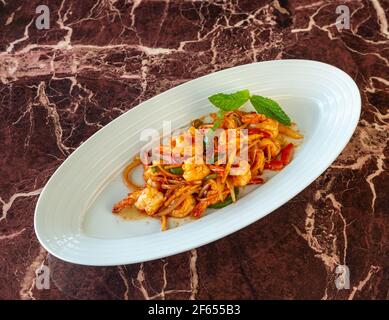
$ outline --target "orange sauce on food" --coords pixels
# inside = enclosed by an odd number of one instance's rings
[[[143,219],[152,218],[160,220],[160,217],[156,216],[149,216],[143,212],[135,208],[130,206],[125,208],[120,211],[117,215],[118,216],[124,220],[128,221],[139,220]],[[168,222],[168,229],[172,229],[189,222],[193,220],[195,220],[195,218],[188,216],[189,217],[179,218],[175,218],[169,217]]]

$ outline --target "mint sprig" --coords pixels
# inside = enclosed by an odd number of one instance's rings
[[[250,97],[250,101],[257,112],[258,113],[263,114],[268,117],[276,120],[282,124],[287,126],[291,126],[291,121],[289,117],[282,109],[277,102],[271,99],[262,96],[254,95]]]
[[[288,115],[284,112],[278,103],[272,99],[257,95],[250,96],[249,90],[242,90],[230,94],[220,93],[213,95],[208,98],[211,103],[215,106],[220,109],[217,117],[212,128],[213,131],[221,125],[224,114],[224,112],[229,111],[233,111],[238,109],[249,100],[255,109],[257,113],[263,114],[268,117],[276,120],[282,124],[287,126],[291,126],[291,120]]]
[[[230,94],[220,93],[213,95],[208,98],[210,102],[218,108],[225,111],[232,111],[236,110],[240,107],[250,99],[250,95],[249,90],[241,90]]]

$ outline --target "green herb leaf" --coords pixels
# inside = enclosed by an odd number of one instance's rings
[[[219,93],[211,96],[208,98],[211,103],[218,108],[225,111],[231,111],[236,110],[249,100],[250,96],[249,90],[242,90],[237,92],[230,94]]]
[[[212,133],[214,131],[222,125],[224,116],[224,112],[223,110],[219,110],[217,113],[217,117],[214,122],[214,124],[211,129]]]
[[[268,117],[276,120],[282,124],[287,126],[291,126],[291,121],[289,117],[282,109],[277,102],[271,99],[264,97],[256,95],[250,96],[250,100],[257,113],[263,114]]]

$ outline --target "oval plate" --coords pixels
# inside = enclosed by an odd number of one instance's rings
[[[226,236],[256,221],[281,206],[314,181],[336,158],[352,136],[359,118],[361,105],[360,94],[354,81],[344,72],[332,66],[318,62],[305,60],[278,60],[244,65],[221,71],[193,80],[158,95],[123,114],[95,134],[79,147],[58,169],[50,179],[39,197],[35,212],[35,231],[42,246],[53,255],[68,262],[87,265],[120,265],[146,261],[168,256],[198,247]],[[164,232],[160,231],[159,222],[152,218],[126,221],[111,214],[111,206],[126,194],[126,188],[120,178],[120,173],[130,158],[139,152],[144,143],[139,140],[141,131],[146,128],[162,129],[162,120],[171,120],[173,128],[179,128],[195,118],[216,110],[208,102],[207,97],[217,92],[232,92],[248,88],[252,94],[258,94],[276,99],[305,136],[292,162],[263,185],[241,198],[237,203],[211,213],[199,219]]]

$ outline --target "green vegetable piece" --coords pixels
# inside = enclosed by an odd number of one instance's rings
[[[225,207],[229,205],[233,202],[231,196],[230,196],[228,197],[227,197],[224,201],[216,203],[217,204],[209,205],[208,208],[219,209]]]
[[[256,95],[250,96],[250,100],[257,113],[263,114],[268,117],[276,120],[282,124],[287,126],[291,126],[291,121],[289,117],[282,109],[277,102],[271,99],[264,97]]]
[[[211,132],[215,131],[218,128],[222,125],[224,116],[224,112],[223,110],[219,110],[217,114],[217,118],[215,120],[214,124],[211,129]]]
[[[213,95],[208,98],[211,103],[218,108],[225,111],[231,111],[236,110],[249,100],[250,96],[249,90],[242,90],[234,93],[228,94],[220,93]]]
[[[230,194],[224,201],[216,203],[217,204],[209,205],[208,208],[219,209],[227,206],[233,203],[231,196]],[[236,198],[239,194],[239,188],[235,187],[234,189]]]
[[[182,175],[184,172],[182,168],[183,167],[177,167],[175,168],[170,168],[169,171],[170,173],[178,175]]]

